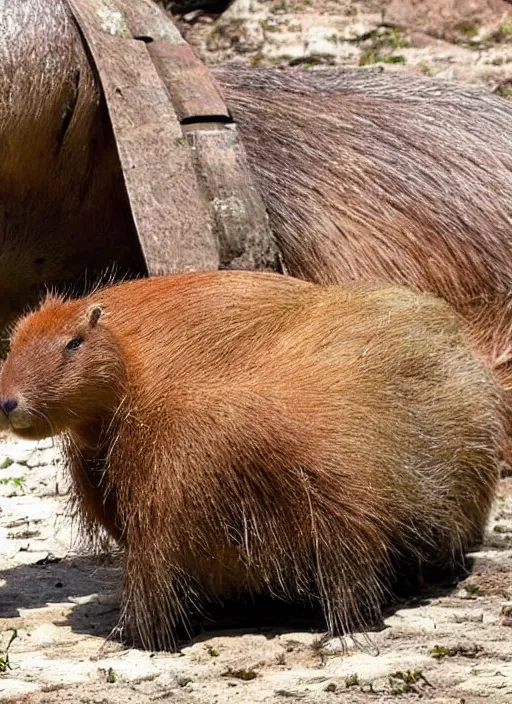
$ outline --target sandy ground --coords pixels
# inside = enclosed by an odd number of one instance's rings
[[[371,634],[368,645],[360,637],[342,651],[340,641],[325,642],[312,623],[253,631],[248,628],[221,632],[205,631],[177,655],[146,653],[104,640],[116,622],[121,570],[115,555],[97,559],[76,548],[72,525],[66,513],[66,479],[60,467],[58,450],[49,443],[34,445],[4,440],[0,446],[0,701],[35,703],[115,704],[133,702],[220,703],[337,702],[352,703],[426,700],[438,704],[512,703],[512,478],[504,478],[482,550],[475,554],[472,575],[459,585],[399,606],[386,616],[384,629]],[[504,0],[404,0],[353,2],[349,0],[237,0],[230,10],[216,20],[190,13],[179,25],[206,62],[241,61],[253,65],[276,65],[288,70],[315,70],[323,65],[356,66],[379,65],[383,70],[412,72],[482,84],[506,98],[512,96],[512,5]]]

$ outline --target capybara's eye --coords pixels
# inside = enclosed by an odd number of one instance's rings
[[[72,350],[77,348],[82,344],[83,340],[82,338],[77,337],[72,339],[67,343],[66,348],[67,349]]]

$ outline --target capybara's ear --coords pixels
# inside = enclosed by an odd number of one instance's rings
[[[95,305],[89,309],[88,314],[88,322],[91,328],[96,327],[99,320],[103,314],[103,309],[99,306]]]

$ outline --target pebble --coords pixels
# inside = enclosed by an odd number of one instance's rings
[[[48,466],[56,464],[60,461],[61,457],[59,449],[56,445],[55,447],[51,447],[39,449],[32,453],[32,455],[27,459],[26,464],[29,468],[33,468],[43,466]]]

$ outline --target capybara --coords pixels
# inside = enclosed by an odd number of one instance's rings
[[[501,392],[487,369],[467,346],[455,314],[446,301],[402,287],[354,284],[343,287],[317,285],[276,274],[231,271],[176,275],[122,283],[73,301],[51,296],[16,326],[0,377],[0,414],[6,426],[25,439],[60,434],[85,532],[94,537],[103,529],[125,549],[124,613],[145,648],[172,648],[175,628],[208,599],[235,598],[246,591],[319,604],[331,634],[345,633],[373,622],[396,577],[393,565],[413,562],[415,569],[460,564],[465,551],[479,542],[497,483],[501,420]]]
[[[262,194],[287,273],[321,284],[380,279],[429,291],[446,298],[467,319],[480,355],[497,373],[506,389],[512,391],[512,266],[512,103],[484,90],[431,79],[361,70],[300,72],[232,66],[213,69],[240,130],[252,170]],[[80,279],[80,290],[112,266],[119,276],[142,276],[145,271],[129,210],[112,133],[99,85],[65,0],[5,0],[0,15],[0,234],[0,328],[38,297],[43,286],[66,287]]]

